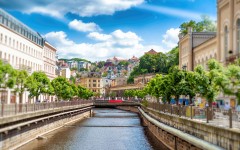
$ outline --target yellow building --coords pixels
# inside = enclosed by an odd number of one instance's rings
[[[206,68],[206,64],[209,59],[214,58],[223,64],[226,65],[233,61],[240,56],[240,0],[217,0],[217,33],[211,32],[193,32],[189,28],[188,34],[184,36],[179,35],[180,40],[179,43],[179,68],[185,68],[188,70],[193,70],[196,66],[200,64]],[[233,97],[226,97],[222,94],[217,98],[229,102],[233,107],[237,104]]]
[[[100,77],[84,77],[80,78],[80,79],[78,83],[79,84],[84,87],[91,90],[92,92],[99,93],[102,95],[106,94],[105,93],[103,86],[102,78]]]
[[[240,0],[218,0],[217,3],[217,33],[211,32],[193,32],[189,28],[188,34],[184,37],[180,35],[179,48],[179,66],[180,68],[184,67],[188,70],[193,70],[199,63],[205,67],[206,67],[206,63],[209,59],[213,58],[217,59],[220,63],[227,64],[233,61],[240,56],[239,51],[240,53]]]

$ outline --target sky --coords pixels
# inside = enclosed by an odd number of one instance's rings
[[[105,60],[114,56],[127,59],[133,56],[141,57],[147,51],[153,49],[159,52],[167,52],[176,46],[178,42],[179,26],[184,22],[191,20],[200,21],[202,15],[207,15],[216,21],[216,0],[0,0],[0,7],[31,28],[39,33],[50,43],[58,49],[57,53],[60,58],[83,58],[92,61],[96,61]]]

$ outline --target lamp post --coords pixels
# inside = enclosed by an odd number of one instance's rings
[[[184,85],[186,81],[185,78],[185,74],[187,66],[185,65],[183,65],[182,68],[184,72]],[[186,96],[184,94],[184,98],[182,104],[185,104],[186,102]]]
[[[187,68],[187,66],[185,65],[183,65],[182,68],[185,72]]]

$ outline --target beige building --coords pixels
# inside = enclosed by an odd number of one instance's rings
[[[150,80],[156,76],[156,74],[143,74],[145,75],[140,75],[134,78],[134,84],[139,84],[139,83],[143,84],[147,84]]]
[[[112,80],[111,85],[112,86],[117,86],[126,85],[127,83],[127,79],[129,79],[125,76],[121,76],[123,77],[116,77],[116,78]]]
[[[183,37],[180,34],[179,49],[180,47],[179,56],[180,54],[179,61],[179,68],[186,67],[187,70],[192,70],[199,64],[203,65],[206,69],[206,63],[209,59],[214,58],[223,64],[227,64],[233,61],[240,56],[239,51],[240,53],[240,0],[218,0],[217,3],[217,33],[211,32],[200,32],[202,33],[192,32],[190,28],[187,35]]]
[[[79,82],[77,83],[84,87],[92,91],[92,92],[99,93],[102,95],[106,94],[105,93],[103,86],[103,82],[101,77],[82,77],[84,78],[80,78]]]
[[[226,65],[234,61],[235,59],[240,57],[240,0],[217,0],[217,33],[211,32],[200,32],[202,33],[193,32],[189,29],[188,33],[185,37],[179,35],[180,40],[179,43],[179,67],[184,69],[185,68],[188,70],[193,70],[196,66],[200,64],[207,69],[206,64],[209,59],[214,58],[223,64]],[[221,93],[217,99],[222,100],[229,102],[233,108],[237,104],[233,97],[226,97]]]

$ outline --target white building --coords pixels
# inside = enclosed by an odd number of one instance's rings
[[[61,68],[61,76],[66,78],[69,79],[70,79],[71,75],[71,70],[68,68]]]
[[[35,71],[45,71],[47,75],[48,75],[54,78],[55,70],[53,71],[52,67],[54,66],[53,59],[55,62],[56,49],[51,46],[46,42],[47,46],[44,47],[45,42],[43,38],[38,33],[16,19],[12,16],[0,8],[0,59],[7,61],[11,65],[12,65],[14,69],[22,69],[23,67],[27,67],[30,74]],[[7,94],[2,95],[4,92],[0,92],[1,93],[0,97],[2,102],[9,103],[19,103],[18,99],[15,95],[13,90],[7,90]],[[31,101],[28,98],[28,94],[26,91],[23,96],[23,103]],[[43,67],[47,66],[46,69]],[[43,97],[40,98],[43,99]]]
[[[51,80],[55,78],[56,76],[56,53],[57,49],[51,45],[51,44],[46,41],[45,40],[44,47],[44,56],[43,54],[44,62],[44,71],[49,78]]]

